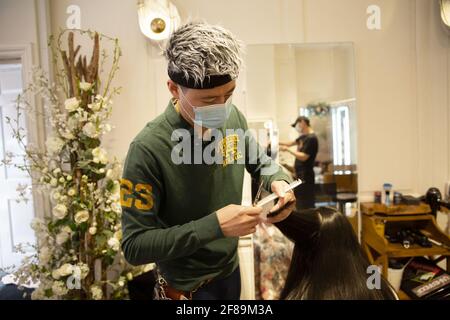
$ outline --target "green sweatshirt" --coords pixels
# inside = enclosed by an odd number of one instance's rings
[[[124,166],[123,178],[121,182],[122,225],[123,229],[122,249],[128,262],[134,265],[140,265],[155,262],[170,285],[176,289],[188,291],[195,289],[201,282],[214,278],[219,279],[229,276],[237,267],[239,262],[237,254],[238,238],[224,237],[217,218],[216,211],[230,204],[241,204],[243,187],[244,169],[254,176],[263,168],[275,165],[276,171],[270,175],[261,174],[265,187],[268,191],[272,182],[278,180],[290,182],[290,178],[265,154],[261,153],[251,161],[249,149],[255,147],[262,151],[253,138],[245,135],[243,144],[236,144],[237,140],[243,138],[228,134],[224,139],[200,142],[200,148],[215,146],[219,143],[223,147],[217,149],[218,158],[225,159],[224,163],[202,164],[181,163],[172,160],[172,153],[185,157],[186,149],[180,151],[180,141],[190,141],[192,152],[196,141],[192,127],[178,113],[171,101],[165,112],[149,123],[145,127],[131,143]],[[246,119],[234,105],[225,125],[226,129],[247,129]],[[192,134],[190,139],[173,132],[178,128]]]

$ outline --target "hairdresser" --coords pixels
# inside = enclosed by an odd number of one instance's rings
[[[309,118],[300,115],[292,125],[300,135],[295,141],[284,143],[280,141],[280,151],[291,153],[295,158],[295,165],[294,163],[296,178],[301,179],[303,183],[299,188],[295,189],[295,193],[297,200],[297,209],[306,209],[315,207],[315,175],[313,169],[319,146],[318,139],[311,126]],[[297,146],[295,150],[289,148],[293,146]]]
[[[261,208],[241,206],[244,174],[245,168],[252,175],[258,174],[267,167],[276,169],[270,174],[260,174],[266,190],[277,193],[281,200],[272,209],[284,208],[275,217],[267,219],[267,223],[276,223],[288,217],[296,203],[293,192],[283,193],[290,179],[265,153],[254,162],[247,161],[248,151],[258,146],[252,137],[239,140],[237,135],[227,133],[226,128],[247,130],[247,120],[231,102],[241,64],[241,45],[230,32],[220,27],[201,23],[189,23],[176,30],[170,38],[164,53],[168,61],[168,89],[172,96],[164,113],[146,125],[130,145],[125,164],[121,186],[121,196],[123,233],[122,248],[126,258],[132,265],[141,265],[155,262],[157,282],[155,289],[155,299],[181,300],[186,299],[239,299],[241,283],[237,250],[239,237],[253,233],[261,220]],[[219,144],[218,152],[223,164],[208,164],[203,161],[179,162],[180,150],[177,146],[187,141],[193,143],[194,154],[199,147],[201,156],[212,143]],[[182,159],[190,160],[189,148],[183,151]],[[218,141],[208,138],[219,133],[225,135]],[[235,160],[245,160],[239,164]]]

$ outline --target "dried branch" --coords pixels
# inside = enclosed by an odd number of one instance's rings
[[[95,33],[94,42],[94,46],[92,55],[90,63],[88,68],[87,71],[88,76],[87,79],[88,82],[93,83],[95,82],[98,76],[99,60],[100,54],[99,41],[99,37],[98,33]]]
[[[71,72],[69,81],[71,81],[74,95],[77,98],[81,97],[80,96],[79,91],[76,74],[75,67],[75,60],[74,39],[74,33],[70,31],[68,38],[68,44],[69,54],[68,58],[69,66]]]
[[[68,79],[72,79],[72,71],[70,67],[68,58],[66,52],[67,51],[61,50],[61,55],[66,73]],[[73,86],[72,81],[67,81],[68,83],[68,87],[69,91],[68,92],[68,96],[73,97],[74,95],[74,90]]]

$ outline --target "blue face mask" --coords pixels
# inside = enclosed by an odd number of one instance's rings
[[[216,104],[207,106],[197,107],[193,106],[188,100],[182,91],[180,89],[181,94],[186,102],[192,107],[194,114],[194,119],[190,119],[197,125],[206,128],[222,128],[230,115],[232,103],[232,97],[229,97],[227,101],[223,104]]]

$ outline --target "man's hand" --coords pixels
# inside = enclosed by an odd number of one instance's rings
[[[254,233],[256,230],[256,226],[262,221],[260,215],[262,212],[262,208],[258,207],[248,207],[237,205],[229,205],[217,211],[217,216],[221,228],[223,233],[227,237],[236,237],[243,236]]]
[[[290,149],[288,147],[283,145],[279,145],[279,150],[285,152],[283,151],[287,151]]]
[[[296,205],[296,199],[292,191],[284,192],[285,189],[289,186],[287,182],[283,181],[274,181],[271,185],[272,192],[273,192],[279,196],[277,204],[271,209],[269,213],[276,211],[281,208],[283,208],[287,204],[289,205],[274,217],[268,217],[266,223],[276,223],[282,221],[288,217],[294,209]]]

